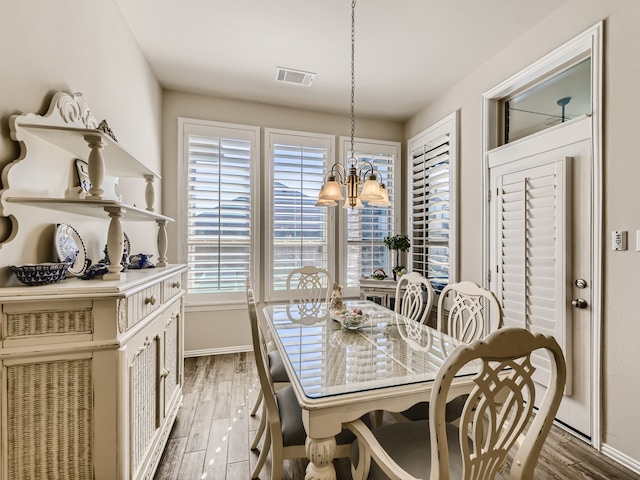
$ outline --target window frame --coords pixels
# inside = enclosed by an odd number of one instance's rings
[[[394,156],[393,167],[393,193],[388,196],[395,212],[392,228],[391,235],[401,232],[402,215],[397,214],[402,211],[402,194],[403,188],[400,168],[402,164],[401,147],[401,142],[362,138],[354,138],[354,151],[358,153],[362,152],[369,153],[375,152]],[[343,291],[343,297],[359,297],[360,293],[359,287],[346,287],[348,261],[347,257],[348,235],[347,219],[350,211],[343,209],[343,201],[338,206],[329,208],[338,209],[338,258],[336,282],[344,286]],[[351,136],[339,136],[339,157],[342,164],[347,168],[346,161],[351,150]],[[392,275],[391,271],[394,260],[390,254],[387,266],[382,266],[389,277]]]
[[[405,198],[407,213],[406,217],[407,228],[410,232],[412,246],[409,251],[409,260],[408,265],[413,271],[414,239],[412,204],[413,185],[411,179],[413,153],[421,145],[427,145],[430,141],[445,135],[449,135],[449,231],[449,276],[448,283],[458,282],[458,211],[459,207],[458,188],[458,143],[459,111],[455,111],[429,127],[425,129],[408,140],[407,144],[406,165],[407,189]],[[438,292],[441,290],[433,286]]]
[[[264,128],[264,153],[265,159],[264,192],[264,223],[263,227],[264,235],[264,253],[265,263],[262,270],[264,274],[263,279],[265,287],[265,301],[284,301],[288,299],[287,290],[275,290],[273,280],[274,274],[273,261],[274,255],[273,228],[274,216],[273,212],[274,202],[274,160],[273,147],[275,143],[287,143],[294,146],[294,140],[298,139],[301,145],[312,147],[327,147],[327,158],[323,176],[335,161],[335,135],[281,129],[269,128]],[[334,279],[336,278],[334,265],[331,259],[335,257],[336,222],[334,210],[324,207],[327,213],[327,263],[326,267]]]
[[[250,275],[255,278],[261,262],[260,253],[260,191],[261,159],[260,127],[255,126],[189,118],[185,117],[178,117],[178,144],[177,185],[178,213],[176,221],[177,237],[177,249],[179,262],[188,264],[188,209],[189,189],[187,184],[189,176],[189,135],[197,133],[204,136],[211,132],[218,132],[211,137],[225,136],[229,138],[236,138],[250,142],[251,146],[250,160],[251,164],[250,175],[251,218],[250,261]],[[246,302],[246,294],[244,288],[236,292],[204,293],[194,293],[186,292],[186,298],[189,305],[200,306],[207,306],[236,305]],[[255,281],[255,287],[259,289],[259,284]],[[260,291],[255,291],[258,296]]]

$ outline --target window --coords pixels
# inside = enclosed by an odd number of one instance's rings
[[[399,210],[399,187],[396,183],[395,172],[399,170],[398,166],[400,157],[400,143],[362,139],[354,139],[354,156],[360,162],[371,162],[381,175],[380,181],[385,185],[391,203],[391,207],[372,207],[365,203],[365,208],[354,210],[342,210],[344,219],[340,224],[344,226],[341,232],[340,273],[339,281],[344,285],[344,295],[358,295],[360,277],[369,277],[376,268],[383,268],[387,274],[391,275],[393,259],[383,241],[386,236],[394,235],[400,229],[400,217],[396,215]],[[350,137],[340,137],[340,158],[345,160],[349,157]]]
[[[545,80],[532,86],[527,86],[526,91],[519,91],[502,100],[503,120],[503,144],[509,143],[592,112],[591,101],[591,58],[583,59],[574,59],[559,72],[552,71]]]
[[[286,298],[286,279],[291,269],[310,264],[327,269],[333,274],[329,259],[333,257],[334,231],[332,224],[334,222],[332,210],[315,206],[328,166],[333,163],[333,154],[334,136],[268,129],[265,129],[265,148],[267,152],[270,175],[266,175],[266,194],[268,224],[266,254],[268,260],[266,284],[268,300]]]
[[[257,193],[252,186],[259,173],[259,129],[255,127],[181,119],[182,178],[180,184],[184,201],[179,227],[187,244],[180,247],[187,260],[187,292],[190,296],[197,295],[201,301],[228,301],[244,295],[245,278],[250,275],[257,260],[257,211],[251,208],[256,204]]]
[[[455,193],[456,179],[455,174],[457,159],[457,113],[454,113],[409,140],[409,151],[408,158],[410,177],[409,197],[408,201],[412,241],[411,254],[411,269],[421,274],[430,280],[435,290],[439,291],[448,283],[456,279],[455,257],[456,219]]]

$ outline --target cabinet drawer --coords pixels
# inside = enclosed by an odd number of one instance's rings
[[[52,300],[54,301],[4,304],[2,308],[2,341],[4,347],[44,342],[53,343],[82,341],[92,338],[94,323],[92,307],[92,302],[88,300],[69,301]]]
[[[165,302],[167,301],[179,292],[182,288],[182,274],[176,274],[167,279],[162,282],[162,301]]]
[[[133,295],[127,299],[128,307],[128,315],[127,328],[130,328],[135,325],[145,317],[157,309],[162,305],[161,287],[161,283],[156,283]]]

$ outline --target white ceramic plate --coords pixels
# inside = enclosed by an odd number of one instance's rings
[[[67,224],[59,224],[56,229],[55,238],[55,246],[58,258],[58,261],[71,264],[67,272],[74,276],[81,276],[87,268],[87,254],[85,245],[82,238],[74,227]]]

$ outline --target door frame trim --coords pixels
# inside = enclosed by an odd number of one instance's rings
[[[482,141],[483,161],[482,180],[483,196],[486,200],[483,205],[482,222],[483,227],[482,248],[483,285],[487,287],[490,268],[490,184],[488,160],[488,152],[498,147],[499,129],[499,101],[575,58],[591,56],[591,93],[592,111],[591,115],[592,167],[592,178],[591,193],[593,204],[591,221],[593,226],[592,237],[592,290],[593,294],[592,309],[593,318],[591,351],[592,361],[591,370],[592,374],[591,391],[592,412],[591,423],[591,445],[598,450],[601,450],[602,434],[602,300],[603,296],[602,279],[603,224],[602,217],[603,195],[603,177],[602,172],[603,158],[602,149],[603,133],[602,129],[603,25],[601,21],[573,39],[483,94],[482,99]]]

